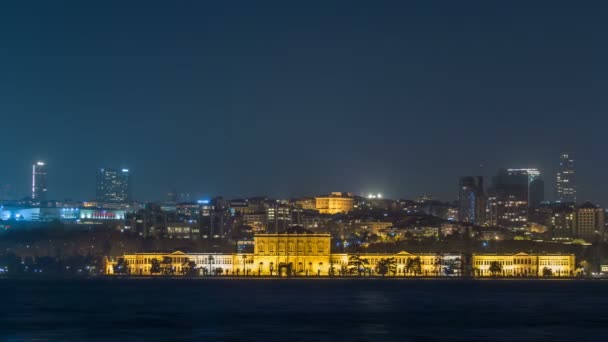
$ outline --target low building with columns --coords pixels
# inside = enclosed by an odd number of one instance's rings
[[[529,254],[521,252],[516,254],[473,254],[472,261],[473,272],[476,277],[489,277],[493,276],[510,277],[541,277],[545,276],[558,277],[569,277],[574,276],[576,271],[575,256],[572,254]]]

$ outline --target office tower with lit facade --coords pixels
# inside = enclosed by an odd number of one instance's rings
[[[38,202],[46,200],[47,190],[47,174],[45,162],[38,161],[32,165],[32,200]]]
[[[494,185],[490,192],[490,204],[489,208],[491,220],[493,225],[517,228],[524,228],[527,224],[529,209],[536,207],[544,200],[544,183],[539,169],[500,169],[494,180]]]
[[[131,201],[131,181],[129,169],[122,169],[102,168],[97,171],[97,177],[96,198],[98,202],[109,203],[127,203]]]
[[[574,157],[572,153],[563,153],[560,158],[560,162],[559,169],[557,173],[556,194],[556,200],[565,203],[576,203],[576,187],[574,162]]]
[[[459,221],[466,222],[478,225],[482,225],[485,224],[486,210],[486,197],[483,182],[483,177],[479,176],[475,177],[468,176],[466,177],[462,177],[459,182],[459,202],[458,213]]]
[[[493,180],[493,186],[489,192],[491,225],[522,228],[527,224],[528,209],[528,196],[527,192],[528,184],[528,178],[527,174],[510,172],[505,169],[501,169]]]

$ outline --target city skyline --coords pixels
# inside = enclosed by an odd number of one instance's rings
[[[43,184],[38,191],[43,193],[42,200],[61,200],[65,199],[89,201],[94,200],[104,202],[121,202],[138,201],[149,202],[166,200],[168,197],[177,196],[176,188],[170,188],[159,197],[154,199],[133,197],[131,170],[127,168],[101,167],[96,170],[94,194],[84,198],[60,197],[47,198],[47,162],[39,160],[33,163],[32,170],[31,198],[36,200],[36,180]],[[537,195],[540,199],[533,202],[548,201],[570,202],[560,195],[560,186],[563,187],[563,180],[564,168],[563,163],[564,157],[568,159],[569,163],[566,168],[566,174],[570,174],[572,183],[575,168],[572,153],[561,153],[560,158],[560,166],[554,175],[547,175],[539,168],[499,168],[494,172],[523,172],[528,174],[530,184],[537,179],[541,181],[540,189],[541,193]],[[410,198],[429,195],[434,199],[447,202],[460,201],[461,191],[457,189],[454,198],[443,198],[428,192],[413,194]],[[491,181],[496,175],[488,176],[463,176],[459,177],[461,183],[463,177],[480,177],[485,178],[489,181],[481,188],[482,192],[489,190],[495,185]],[[13,194],[0,193],[4,198],[0,197],[0,200],[6,199],[17,200],[27,197]],[[193,192],[200,197],[227,196],[223,193]],[[354,193],[363,197],[371,194],[392,193],[389,191],[385,192],[369,191],[355,191]],[[316,195],[320,193],[307,192],[303,194],[289,194],[281,198],[291,198]],[[234,198],[242,197],[265,196],[273,197],[268,192],[248,194],[244,196],[228,196]],[[192,202],[197,199],[190,196],[194,189],[179,189],[187,194]],[[391,199],[409,198],[405,196],[389,196],[383,196]],[[576,188],[572,190],[567,189],[571,195],[573,192],[576,200]],[[107,185],[103,185],[104,178],[108,178]],[[126,175],[126,179],[120,179],[121,175]],[[549,183],[543,180],[549,177]],[[156,188],[160,186],[156,185],[152,186]],[[555,177],[556,181],[552,182]]]

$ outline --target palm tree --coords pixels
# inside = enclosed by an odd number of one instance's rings
[[[396,274],[397,264],[394,258],[384,258],[379,260],[376,266],[376,272],[384,276],[388,273],[392,272],[394,276],[395,272]]]
[[[336,272],[335,265],[333,261],[330,256],[330,261],[328,273],[329,276],[334,276]]]
[[[369,260],[361,257],[360,255],[354,254],[356,255],[351,255],[349,258],[348,265],[350,269],[351,267],[351,272],[356,269],[359,277],[360,276],[361,276],[362,271],[364,271],[368,268],[369,264]]]
[[[456,258],[454,259],[448,259],[445,264],[445,266],[443,269],[444,274],[448,276],[454,275],[455,274],[460,271],[460,258]]]
[[[157,274],[161,273],[161,265],[159,260],[155,258],[154,258],[150,261],[151,263],[150,274]]]
[[[171,258],[172,257],[166,256],[162,259],[161,266],[162,274],[165,275],[173,275],[174,272]]]
[[[437,276],[440,276],[443,270],[442,271],[443,261],[443,254],[441,253],[437,253],[435,258],[434,261],[434,270]]]
[[[128,274],[129,270],[128,265],[128,261],[123,257],[119,257],[116,263],[113,267],[114,274],[121,274],[125,275]]]
[[[411,273],[415,274],[414,275],[414,276],[418,275],[422,273],[421,269],[422,269],[421,265],[421,261],[420,257],[416,257],[414,258],[408,258],[406,264],[405,269],[406,267],[406,273],[410,274]]]
[[[489,270],[493,277],[494,276],[495,276],[502,272],[502,265],[497,261],[492,261],[490,265]]]
[[[186,258],[184,262],[182,264],[182,274],[185,276],[192,276],[196,275],[196,263]]]

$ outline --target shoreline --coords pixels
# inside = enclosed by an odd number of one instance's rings
[[[0,281],[5,280],[110,280],[114,279],[119,280],[177,280],[224,281],[248,281],[265,280],[288,281],[298,280],[309,281],[376,281],[380,280],[391,281],[444,281],[448,282],[453,281],[519,281],[525,282],[528,281],[597,281],[608,280],[608,278],[555,277],[529,277],[525,278],[521,277],[395,277],[391,276],[381,277],[371,276],[359,277],[355,276],[351,277],[288,277],[266,276],[252,276],[248,277],[226,276],[211,277],[193,276],[133,276],[102,275],[98,276],[67,277],[57,276],[48,276],[0,277]]]

